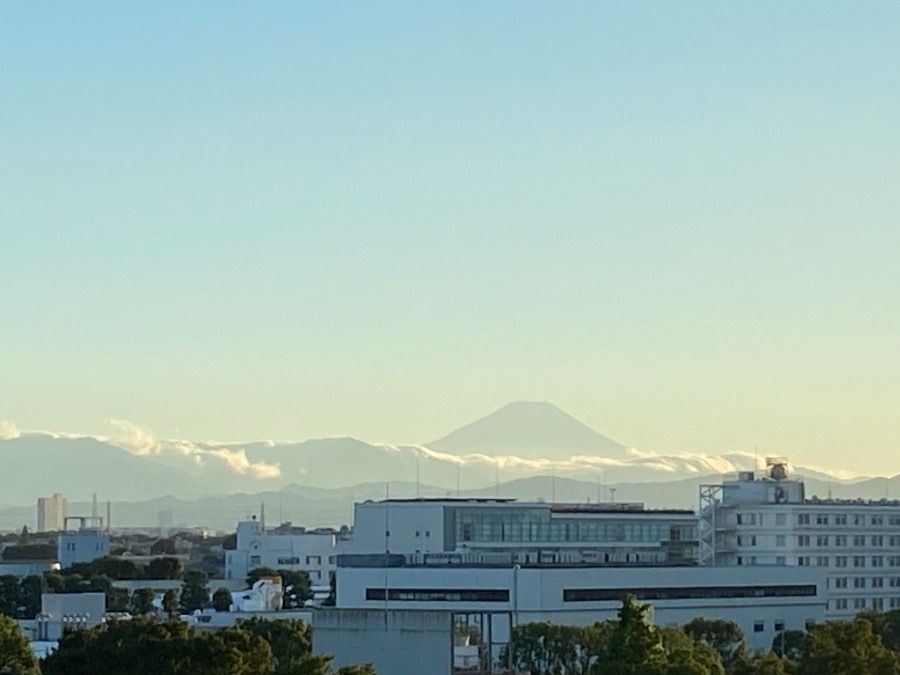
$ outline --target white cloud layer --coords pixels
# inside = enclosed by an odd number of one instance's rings
[[[202,467],[217,463],[231,472],[260,479],[278,478],[282,473],[279,464],[250,461],[243,448],[227,447],[205,447],[191,441],[158,439],[149,431],[128,421],[114,419],[109,421],[114,433],[109,438],[97,440],[107,440],[137,455],[166,455],[183,457]]]
[[[14,423],[10,422],[11,421],[0,420],[0,440],[10,440],[15,439],[21,436],[21,433]]]

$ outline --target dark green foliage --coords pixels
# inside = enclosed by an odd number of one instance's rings
[[[797,667],[798,675],[850,674],[855,675],[897,675],[900,671],[900,655],[886,648],[874,630],[871,621],[858,618],[849,622],[829,622],[815,626],[810,631]]]
[[[23,617],[29,619],[34,618],[41,610],[41,595],[47,590],[47,586],[44,576],[32,575],[22,579],[20,583],[20,601],[23,608]]]
[[[180,600],[181,610],[186,613],[190,613],[207,606],[210,602],[210,595],[207,586],[209,579],[205,573],[195,570],[191,570],[184,575],[184,584],[181,591]]]
[[[142,569],[131,560],[108,556],[85,563],[77,563],[64,570],[63,574],[77,574],[85,578],[96,576],[105,576],[112,580],[132,580],[139,579],[142,574]]]
[[[212,603],[213,607],[216,611],[223,612],[229,611],[232,601],[232,594],[227,588],[221,587],[212,594]]]
[[[708,619],[697,617],[683,627],[684,632],[694,640],[709,645],[717,651],[725,668],[729,669],[740,660],[748,648],[741,628],[735,622],[716,619]]]
[[[154,591],[150,588],[138,588],[132,595],[130,601],[130,612],[136,616],[140,616],[148,614],[155,613],[155,608],[153,604],[155,597]]]
[[[12,675],[40,675],[38,664],[27,639],[21,632],[18,625],[10,618],[0,615],[0,673],[8,673]]]
[[[180,559],[169,557],[164,557],[151,560],[146,567],[144,573],[144,578],[151,579],[167,579],[172,580],[181,579],[183,575],[183,565]]]
[[[0,614],[12,617],[16,617],[22,600],[21,593],[21,589],[18,577],[11,575],[4,575],[0,577]]]
[[[43,675],[140,675],[152,673],[156,675],[263,675],[271,672],[274,664],[270,647],[264,640],[245,631],[233,628],[197,632],[182,622],[159,623],[145,619],[136,619],[131,621],[111,622],[89,630],[65,633],[57,650],[42,663]]]
[[[799,630],[788,630],[780,632],[775,636],[771,647],[771,651],[780,657],[784,658],[793,662],[797,662],[806,649],[807,633]]]
[[[174,617],[178,614],[179,606],[179,593],[173,589],[168,589],[163,595],[161,603],[163,612],[170,618]]]

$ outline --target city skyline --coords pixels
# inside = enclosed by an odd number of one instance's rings
[[[899,259],[900,93],[896,84],[900,7],[882,2],[785,6],[769,2],[708,8],[687,16],[683,8],[529,3],[347,5],[189,6],[157,12],[151,4],[7,7],[0,31],[0,83],[8,94],[0,113],[0,239],[4,243],[0,276],[0,416],[11,428],[104,435],[111,420],[125,420],[162,438],[248,440],[347,436],[389,443],[426,442],[514,400],[549,400],[599,431],[643,451],[678,454],[761,450],[811,465],[893,475],[900,422]]]

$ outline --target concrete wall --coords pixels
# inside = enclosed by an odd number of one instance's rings
[[[347,610],[334,608],[315,612],[313,616],[313,651],[333,655],[335,669],[353,664],[372,663],[379,675],[450,675],[452,668],[452,618],[450,612],[434,611],[407,611]]]
[[[401,553],[428,553],[444,551],[444,504],[428,502],[365,502],[355,504],[353,538],[345,552],[350,553],[383,553],[387,551]]]

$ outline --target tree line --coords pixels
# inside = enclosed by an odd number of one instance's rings
[[[27,641],[11,619],[0,616],[0,672],[12,675],[183,675],[377,675],[371,665],[350,666],[334,670],[331,656],[312,653],[311,626],[299,620],[267,620],[255,618],[238,622],[235,626],[213,630],[197,630],[182,621],[161,622],[148,618],[108,622],[91,629],[65,632],[56,650],[40,662],[35,658]]]
[[[862,614],[851,621],[831,621],[809,627],[807,631],[788,631],[777,634],[769,651],[750,650],[740,627],[735,622],[698,618],[681,627],[655,626],[650,620],[651,606],[637,602],[633,596],[625,596],[617,619],[586,626],[570,626],[541,621],[514,626],[510,644],[500,656],[501,662],[529,675],[900,675],[900,610],[879,614]]]
[[[102,592],[106,595],[106,612],[142,615],[158,611],[154,605],[155,594],[149,586],[132,591],[114,586],[114,581],[125,580],[161,579],[182,581],[181,590],[170,589],[162,596],[162,612],[170,616],[180,613],[190,613],[210,607],[219,611],[227,611],[232,603],[231,593],[225,588],[218,588],[211,595],[209,588],[211,581],[207,574],[199,570],[185,570],[180,560],[172,557],[155,558],[144,567],[111,555],[86,563],[78,563],[64,569],[21,578],[11,575],[0,576],[0,614],[21,619],[33,619],[41,610],[41,594],[46,593]],[[301,607],[312,595],[308,572],[259,568],[250,572],[246,580],[249,587],[263,576],[281,576],[284,587],[292,589],[285,593],[285,608]]]

